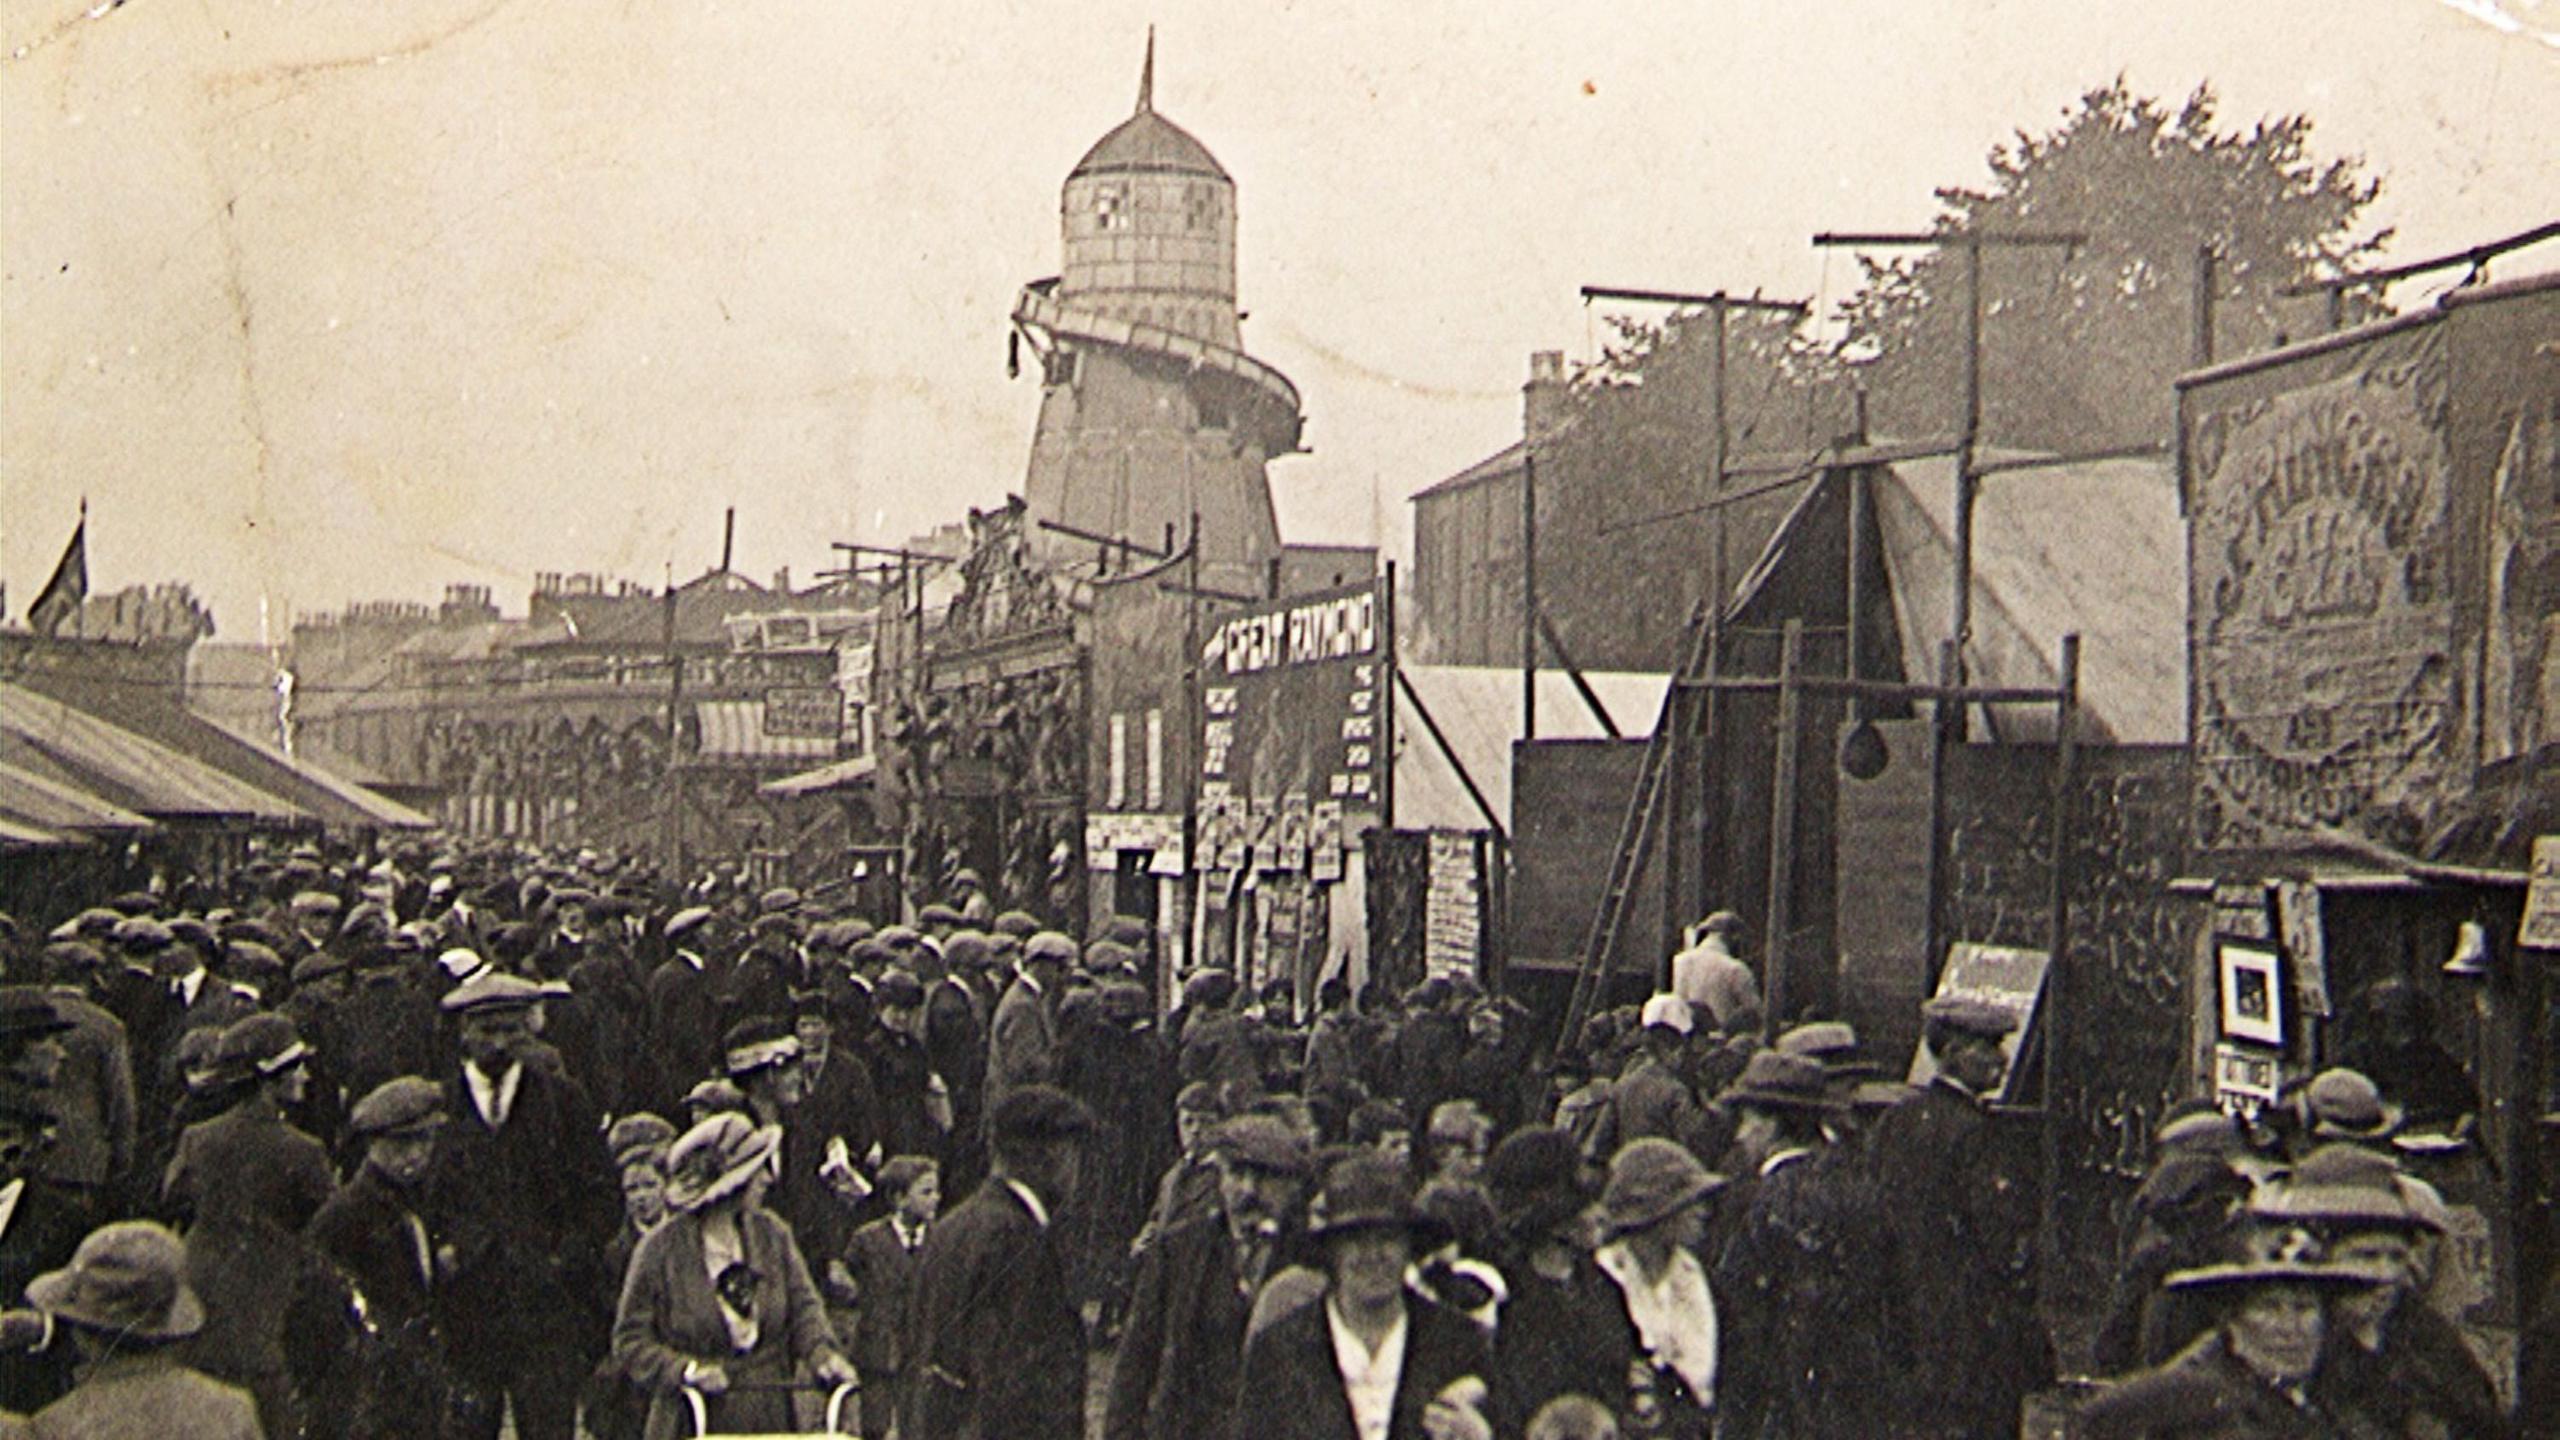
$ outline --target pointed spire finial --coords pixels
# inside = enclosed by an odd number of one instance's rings
[[[1147,32],[1146,47],[1136,107],[1136,113],[1143,114],[1152,112],[1152,103],[1154,68],[1154,27],[1150,25]]]

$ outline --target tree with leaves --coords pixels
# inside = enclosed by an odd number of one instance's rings
[[[2205,247],[2215,252],[2214,353],[2226,357],[2313,333],[2323,322],[2321,300],[2281,297],[2286,286],[2352,270],[2384,247],[2390,231],[2364,229],[2360,219],[2381,188],[2357,158],[2315,159],[2309,118],[2294,114],[2228,132],[2217,127],[2217,96],[2202,85],[2176,108],[2134,94],[2122,77],[2083,95],[2058,128],[2041,136],[2022,133],[1990,152],[1988,185],[1940,189],[1940,232],[2085,232],[2088,244],[2065,250],[1985,248],[1982,265],[1982,435],[1989,444],[2070,452],[2168,441],[2173,429],[2173,379],[2194,360],[2195,276]],[[1863,259],[1864,286],[1839,312],[1848,332],[1839,372],[1867,385],[1877,429],[1910,436],[1953,434],[1961,389],[1964,255],[1951,249]],[[2349,322],[2381,313],[2360,298]]]

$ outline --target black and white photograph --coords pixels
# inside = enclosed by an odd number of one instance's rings
[[[0,6],[0,1440],[2560,1440],[2560,0],[1401,0],[552,0],[9,0]]]

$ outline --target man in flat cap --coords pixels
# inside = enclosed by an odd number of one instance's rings
[[[1082,1440],[1086,1376],[1083,1326],[1066,1279],[1058,1208],[1074,1193],[1092,1120],[1082,1105],[1055,1087],[1033,1084],[1015,1089],[993,1108],[988,1125],[994,1165],[987,1181],[926,1237],[913,1313],[914,1362],[909,1374],[909,1412],[901,1432],[926,1440]]]
[[[649,977],[646,994],[651,1038],[659,1069],[658,1097],[661,1108],[672,1112],[687,1089],[716,1070],[720,1054],[719,978],[710,959],[714,911],[697,904],[678,911],[667,920],[663,932],[670,954]]]
[[[618,1194],[592,1101],[565,1071],[536,1061],[535,1015],[546,988],[493,969],[453,989],[440,1004],[458,1025],[461,1061],[444,1082],[444,1109],[453,1119],[440,1134],[428,1182],[428,1212],[456,1252],[446,1305],[447,1341],[459,1392],[458,1440],[494,1440],[509,1405],[521,1440],[570,1440],[578,1389],[605,1348],[608,1317],[586,1313],[573,1297],[597,1296],[610,1286],[602,1273],[604,1251],[619,1220]]]
[[[1059,1055],[1057,1004],[1066,975],[1077,954],[1073,940],[1057,931],[1042,931],[1027,941],[1018,975],[998,1003],[990,1023],[985,1095],[990,1112],[1010,1090],[1028,1084],[1052,1084],[1058,1079]]]
[[[181,1136],[163,1184],[164,1210],[186,1220],[187,1274],[206,1305],[206,1326],[189,1344],[188,1360],[207,1374],[251,1391],[268,1434],[300,1435],[304,1398],[286,1354],[286,1320],[299,1298],[310,1255],[302,1233],[335,1188],[327,1153],[318,1140],[289,1123],[285,1113],[305,1096],[311,1050],[281,1014],[251,1014],[222,1031],[211,1061],[234,1097],[224,1113],[189,1127]]]
[[[2007,1074],[2004,1040],[2018,1025],[2014,1012],[1969,996],[1939,996],[1923,1006],[1924,1042],[1937,1067],[1931,1082],[1877,1120],[1870,1158],[1884,1201],[1899,1299],[1908,1314],[1907,1340],[1912,1353],[1896,1408],[1918,1437],[1964,1437],[2016,1432],[2022,1399],[2054,1374],[2049,1341],[2033,1302],[2036,1202],[2020,1165],[2007,1152],[1988,1107]]]
[[[310,1225],[310,1238],[360,1295],[374,1335],[348,1440],[393,1440],[440,1435],[449,1400],[445,1352],[435,1308],[440,1289],[436,1237],[423,1212],[424,1187],[438,1135],[448,1122],[443,1089],[413,1074],[389,1080],[363,1095],[350,1114],[350,1133],[364,1147],[360,1169],[321,1210]]]
[[[1223,1434],[1232,1417],[1248,1319],[1264,1280],[1285,1262],[1284,1247],[1295,1238],[1315,1163],[1306,1140],[1275,1116],[1248,1113],[1219,1125],[1211,1140],[1219,1196],[1216,1212],[1173,1226],[1148,1248],[1138,1267],[1105,1409],[1105,1440],[1170,1440]]]

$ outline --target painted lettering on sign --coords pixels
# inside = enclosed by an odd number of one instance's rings
[[[1208,659],[1231,676],[1284,667],[1346,659],[1375,652],[1378,640],[1375,594],[1363,593],[1315,601],[1280,611],[1239,617],[1225,622],[1207,644]]]
[[[2345,827],[2396,842],[2420,828],[2449,775],[2455,678],[2452,605],[2445,578],[2450,464],[2443,435],[2443,345],[2433,334],[2380,340],[2347,373],[2216,407],[2211,391],[2197,395],[2187,432],[2193,481],[2191,566],[2198,840],[2208,848],[2281,848],[2325,827]]]

